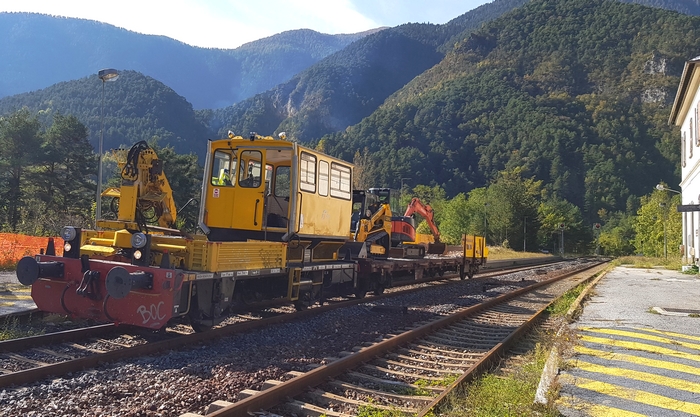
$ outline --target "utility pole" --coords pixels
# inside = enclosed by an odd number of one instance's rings
[[[561,249],[561,254],[563,257],[564,251],[564,230],[562,227],[561,234],[561,246],[560,251]]]
[[[526,252],[526,224],[527,216],[524,216],[523,233],[524,233],[523,242],[523,252]]]
[[[404,195],[404,182],[407,181],[411,180],[411,178],[407,178],[407,177],[405,178],[401,178],[400,183],[401,183],[400,196],[400,200],[402,200]],[[402,203],[402,201],[399,202]]]
[[[560,223],[559,227],[561,235],[560,236],[560,253],[563,257],[564,251],[564,233],[565,225],[564,223]]]
[[[484,211],[483,213],[484,217],[483,219],[484,223],[483,232],[484,236],[484,240],[486,241],[487,235],[487,226],[488,228],[487,221],[487,211],[490,204],[487,202],[485,203],[484,204]]]

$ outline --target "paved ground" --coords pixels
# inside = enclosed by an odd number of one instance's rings
[[[0,315],[4,315],[28,309],[36,308],[36,306],[32,300],[30,295],[31,287],[22,286],[17,280],[15,272],[0,272]]]
[[[660,269],[632,269],[619,267],[607,274],[594,289],[594,295],[585,305],[581,316],[574,325],[578,333],[578,343],[560,376],[561,394],[559,409],[566,416],[683,416],[700,415],[700,278],[696,275],[688,275]]]
[[[4,272],[0,271],[0,283],[18,283],[15,272]]]

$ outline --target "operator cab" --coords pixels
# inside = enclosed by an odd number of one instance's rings
[[[205,196],[205,220],[210,230],[210,239],[220,241],[244,241],[249,239],[278,240],[287,230],[289,210],[290,182],[290,174],[292,158],[292,149],[278,141],[261,141],[258,146],[251,146],[250,140],[236,145],[229,140],[225,146],[213,149],[209,173],[205,174],[208,192]]]
[[[370,211],[374,213],[384,204],[389,204],[390,207],[398,205],[398,200],[389,188],[370,188],[367,192],[367,206]]]
[[[229,138],[210,142],[205,168],[204,183],[200,207],[199,224],[210,241],[245,241],[250,240],[284,242],[304,240],[310,240],[310,247],[316,247],[323,241],[345,241],[347,237],[346,226],[351,221],[352,191],[352,165],[285,139],[280,140],[255,134],[245,138],[231,134]]]
[[[388,188],[371,188],[367,190],[353,190],[353,203],[350,230],[353,234],[356,230],[360,219],[369,219],[385,204],[389,204],[390,207],[398,206],[398,199],[392,190]]]

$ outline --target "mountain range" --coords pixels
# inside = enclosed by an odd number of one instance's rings
[[[96,74],[102,68],[112,68],[134,70],[159,80],[186,98],[196,108],[217,108],[226,106],[273,87],[325,57],[345,47],[354,41],[382,29],[353,34],[329,35],[305,29],[284,32],[273,36],[245,44],[233,50],[194,47],[164,36],[144,35],[103,23],[82,19],[56,17],[30,13],[0,13],[0,97],[41,89],[62,81],[69,81]]]

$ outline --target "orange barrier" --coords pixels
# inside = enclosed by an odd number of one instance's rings
[[[32,256],[40,253],[41,250],[45,251],[47,246],[49,237],[38,237],[7,233],[0,233],[0,266],[14,264],[25,256]],[[56,237],[54,240],[56,255],[62,255],[63,251],[61,238]]]

